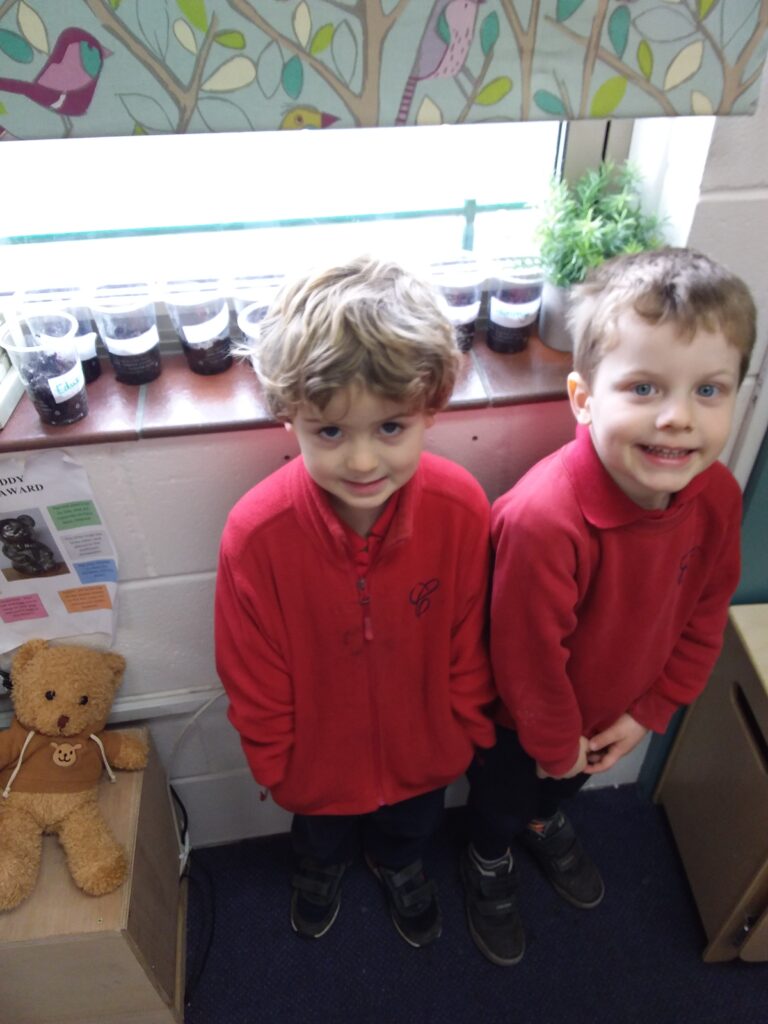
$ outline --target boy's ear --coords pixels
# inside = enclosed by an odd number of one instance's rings
[[[580,374],[574,371],[569,374],[567,380],[568,395],[572,411],[578,423],[586,425],[591,424],[590,397],[590,389]]]

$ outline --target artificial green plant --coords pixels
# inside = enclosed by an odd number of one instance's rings
[[[553,284],[565,288],[583,280],[590,268],[619,253],[636,252],[659,248],[664,242],[659,217],[643,212],[640,193],[641,178],[637,169],[630,163],[618,165],[606,160],[596,169],[589,170],[572,185],[564,180],[553,181],[536,231],[545,277]]]

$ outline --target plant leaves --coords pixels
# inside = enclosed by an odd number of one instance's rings
[[[705,19],[717,2],[717,0],[699,0],[698,7],[698,16],[702,21]]]
[[[637,58],[638,66],[641,72],[647,80],[651,80],[654,63],[653,53],[650,45],[646,40],[642,40],[638,46],[637,53]]]
[[[231,49],[241,50],[245,49],[246,43],[243,33],[238,30],[225,30],[215,34],[214,41],[221,46]]]
[[[357,40],[348,22],[344,20],[337,27],[334,33],[332,45],[332,56],[334,65],[339,76],[347,86],[351,82],[356,70],[358,61],[358,45]]]
[[[480,92],[475,100],[476,104],[487,106],[493,105],[499,102],[510,92],[513,87],[512,80],[507,76],[499,76],[487,84]]]
[[[693,90],[691,97],[691,109],[693,114],[698,115],[710,115],[714,114],[714,108],[711,99],[703,93],[697,90]]]
[[[556,19],[559,23],[569,18],[581,7],[583,0],[557,0]]]
[[[122,2],[122,0],[110,0],[111,8],[112,6],[113,10],[117,10]],[[136,134],[135,130],[133,134]]]
[[[701,66],[704,49],[703,41],[699,40],[688,45],[676,55],[668,67],[664,81],[664,91],[670,91],[695,75]]]
[[[263,95],[267,98],[272,98],[280,87],[283,64],[283,59],[279,46],[274,42],[270,42],[262,51],[257,60],[257,83]]]
[[[285,63],[282,70],[281,83],[284,90],[289,97],[294,100],[299,97],[303,88],[303,80],[304,76],[303,67],[300,59],[295,55]]]
[[[615,53],[621,58],[624,54],[627,44],[631,18],[627,5],[621,5],[614,10],[610,17],[608,25],[608,34]]]
[[[616,109],[625,95],[627,84],[626,79],[620,76],[616,76],[609,79],[600,86],[593,97],[590,109],[590,116],[597,118],[609,117]]]
[[[430,97],[425,97],[422,101],[418,109],[415,121],[419,125],[438,125],[443,123],[443,118],[441,110]]]
[[[543,112],[560,117],[567,117],[566,109],[562,101],[558,96],[547,90],[537,90],[534,94],[533,100],[536,104]]]
[[[334,25],[330,23],[322,26],[315,34],[310,45],[310,53],[314,56],[322,52],[329,47],[333,39],[334,31]]]
[[[167,54],[171,27],[168,12],[165,5],[157,4],[156,0],[136,0],[136,12],[139,28],[147,47],[164,60]]]
[[[49,50],[49,45],[47,32],[44,22],[33,8],[22,0],[20,1],[17,12],[17,24],[25,39],[39,52],[47,54]]]
[[[210,132],[233,132],[253,130],[253,127],[242,108],[230,100],[219,96],[200,97],[196,110]]]
[[[696,24],[687,8],[679,9],[668,4],[639,13],[634,20],[636,30],[643,36],[652,42],[667,43],[691,38],[696,30]]]
[[[5,55],[18,63],[28,64],[32,62],[34,58],[34,51],[26,39],[14,32],[4,29],[0,29],[0,49]]]
[[[497,12],[493,11],[482,20],[480,35],[481,48],[483,55],[487,55],[494,46],[499,36],[499,20]]]
[[[206,32],[208,28],[208,19],[205,6],[205,0],[176,0],[177,5],[190,23],[201,32]]]
[[[162,133],[173,132],[174,124],[170,116],[155,98],[146,94],[117,94],[120,100],[133,120],[146,130]]]
[[[210,92],[231,92],[249,85],[256,77],[256,68],[252,60],[248,57],[240,55],[231,58],[219,67],[201,86],[202,90]]]
[[[173,25],[173,31],[174,35],[182,47],[193,55],[196,54],[198,49],[197,40],[192,29],[186,21],[182,19],[177,19]]]
[[[295,9],[292,22],[294,33],[302,48],[306,48],[308,42],[311,34],[312,24],[310,11],[307,3],[303,0]]]

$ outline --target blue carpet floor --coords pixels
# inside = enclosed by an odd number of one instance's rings
[[[553,892],[523,850],[518,857],[522,878],[521,906],[529,945],[521,964],[502,969],[486,961],[473,946],[466,927],[456,859],[463,842],[463,810],[451,810],[427,860],[431,876],[438,882],[444,919],[443,936],[432,946],[418,950],[405,945],[390,922],[379,885],[362,862],[352,866],[345,877],[340,915],[330,932],[320,940],[302,940],[291,931],[288,912],[292,858],[287,836],[253,840],[193,851],[189,892],[186,1024],[554,1024],[768,1024],[768,964],[704,964],[700,958],[706,939],[662,809],[638,797],[634,785],[583,792],[570,804],[569,813],[604,874],[607,895],[598,909],[582,912],[565,903]]]

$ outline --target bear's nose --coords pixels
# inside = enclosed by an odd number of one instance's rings
[[[58,728],[61,730],[66,726],[69,721],[69,716],[65,715],[61,715],[57,721]]]

